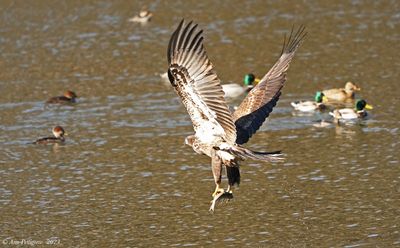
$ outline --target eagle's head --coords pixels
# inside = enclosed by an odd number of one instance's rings
[[[195,136],[193,135],[189,135],[191,136],[187,136],[185,139],[185,140],[184,144],[187,145],[191,146],[192,147],[195,140]]]

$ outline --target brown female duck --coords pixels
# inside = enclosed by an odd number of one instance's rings
[[[55,137],[47,137],[36,140],[33,144],[47,144],[64,143],[65,141],[65,136],[67,135],[63,128],[60,126],[55,126],[52,131],[54,136]]]
[[[340,88],[324,90],[322,92],[326,97],[329,102],[329,100],[340,101],[354,100],[355,91],[358,91],[362,89],[355,84],[351,82],[347,82],[344,88]]]
[[[63,96],[59,96],[53,97],[46,101],[46,103],[51,104],[59,104],[74,103],[76,102],[76,98],[78,97],[73,91],[69,91],[69,90],[65,92]]]

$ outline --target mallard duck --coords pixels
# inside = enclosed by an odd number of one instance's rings
[[[362,89],[355,84],[351,82],[347,82],[345,85],[345,88],[333,89],[324,90],[322,91],[326,97],[329,102],[329,100],[340,101],[345,101],[350,99],[354,99],[354,93],[355,91],[359,91]]]
[[[240,85],[235,83],[223,84],[221,85],[225,94],[224,97],[227,98],[235,98],[241,95],[246,92],[248,92],[261,80],[258,78],[256,78],[254,74],[250,73],[244,76],[243,82],[243,86]],[[163,83],[164,82],[169,82],[168,76],[167,72],[163,73],[160,73],[159,75]]]
[[[65,92],[63,96],[59,96],[53,97],[47,100],[46,103],[51,104],[59,104],[74,103],[76,102],[76,98],[78,97],[75,93],[75,92],[69,90]]]
[[[138,15],[135,16],[127,20],[131,22],[142,23],[146,23],[150,21],[153,15],[153,13],[147,10],[141,10]]]
[[[355,104],[355,109],[347,108],[340,109],[336,109],[332,112],[328,113],[332,116],[338,121],[339,120],[353,120],[361,118],[363,118],[368,115],[367,114],[366,109],[370,110],[374,108],[365,101],[366,100],[360,99],[362,100],[357,100]]]
[[[241,85],[235,83],[225,84],[221,85],[223,90],[225,94],[224,97],[227,98],[235,98],[241,95],[246,92],[248,92],[261,80],[257,78],[256,78],[254,74],[250,73],[245,75],[243,82],[245,84]]]
[[[47,137],[36,140],[33,144],[49,144],[60,143],[64,143],[65,141],[65,137],[67,134],[61,126],[57,126],[52,129],[52,130],[54,137]]]
[[[317,91],[315,95],[315,101],[301,101],[291,102],[291,105],[297,110],[304,112],[312,112],[312,111],[325,109],[326,107],[327,106],[323,104],[324,99],[326,102],[326,98],[325,96],[321,91]]]
[[[167,51],[168,66],[168,75],[171,84],[187,111],[193,124],[194,134],[186,137],[185,144],[191,147],[196,153],[209,156],[211,160],[211,167],[216,188],[212,195],[213,201],[209,211],[213,211],[218,198],[228,199],[233,197],[232,190],[233,186],[240,183],[239,161],[250,159],[268,162],[282,161],[281,152],[258,152],[248,149],[243,146],[258,130],[275,107],[281,95],[281,91],[286,81],[286,76],[289,65],[306,34],[302,25],[296,32],[291,31],[290,37],[284,40],[280,56],[277,61],[256,86],[249,93],[236,110],[232,113],[228,108],[220,82],[213,65],[208,57],[203,43],[204,39],[201,30],[192,22],[186,23],[183,19],[170,38]],[[225,167],[228,180],[227,191],[221,187],[222,168]]]

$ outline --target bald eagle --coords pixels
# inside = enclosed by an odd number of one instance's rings
[[[240,182],[239,161],[250,159],[271,162],[282,160],[281,152],[258,152],[242,147],[260,127],[272,111],[280,97],[282,88],[286,80],[286,72],[297,49],[306,35],[304,25],[295,32],[291,32],[289,38],[285,37],[281,54],[278,60],[257,85],[253,88],[235,111],[231,113],[224,98],[224,93],[217,75],[203,45],[203,30],[199,29],[197,24],[182,20],[170,38],[167,52],[168,64],[168,77],[170,82],[186,109],[192,121],[195,134],[186,137],[185,144],[191,146],[196,153],[206,155],[211,158],[212,171],[216,185],[210,210],[214,212],[215,202],[222,196],[233,197],[232,187]],[[223,167],[225,167],[228,180],[228,186],[226,190],[221,187],[221,176]]]

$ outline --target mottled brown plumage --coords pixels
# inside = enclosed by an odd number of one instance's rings
[[[76,101],[77,96],[73,91],[69,91],[69,90],[63,93],[65,94],[62,96],[58,96],[50,98],[46,103],[51,104],[58,104],[75,103]]]
[[[347,82],[344,88],[337,88],[325,90],[322,91],[324,95],[325,95],[328,101],[342,101],[340,102],[350,101],[354,100],[355,94],[356,91],[360,91],[362,89],[355,84],[351,82]]]
[[[64,143],[65,141],[65,137],[64,137],[66,134],[64,130],[61,126],[55,126],[52,131],[54,136],[55,137],[47,137],[36,140],[33,144],[49,144],[60,143]]]
[[[190,22],[186,25],[183,19],[171,37],[167,54],[169,66],[168,73],[169,80],[186,108],[192,121],[195,133],[185,139],[185,143],[189,145],[198,153],[211,157],[212,169],[216,185],[216,189],[214,193],[214,202],[210,210],[212,210],[216,199],[220,197],[222,192],[231,194],[231,186],[240,182],[239,161],[249,158],[252,159],[272,162],[280,160],[278,152],[267,153],[251,151],[239,145],[247,142],[252,135],[257,131],[278,101],[284,83],[286,79],[286,72],[297,48],[305,36],[303,27],[289,37],[288,42],[284,44],[281,56],[277,62],[256,87],[253,88],[235,113],[231,114],[226,103],[220,82],[209,59],[203,46],[202,30],[197,29],[197,25]],[[222,170],[222,166],[226,166],[229,186],[226,192],[220,187]]]
[[[260,127],[272,111],[280,97],[282,88],[286,80],[286,73],[289,67],[289,65],[298,47],[307,33],[304,33],[305,27],[301,26],[296,33],[293,33],[293,29],[287,41],[285,36],[285,38],[281,54],[278,60],[274,65],[254,88],[249,93],[233,114],[233,118],[238,132],[236,143],[243,144],[247,142],[250,138]]]

